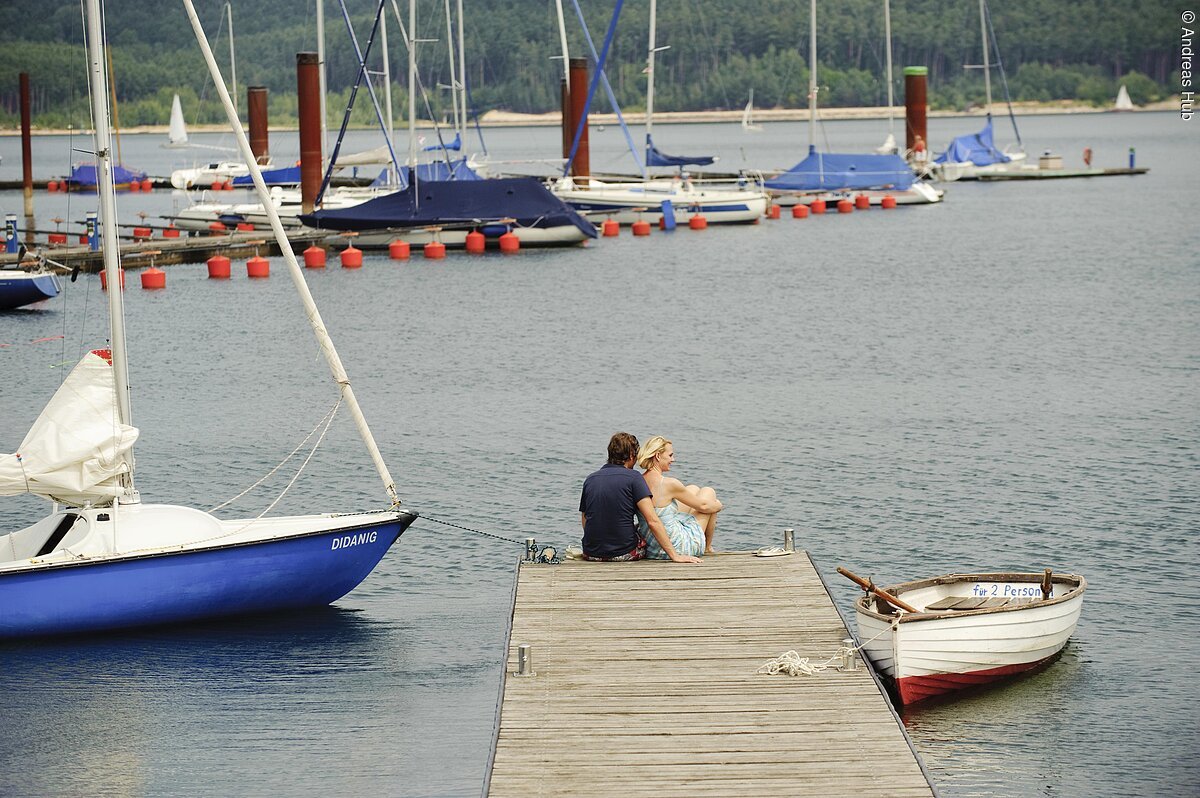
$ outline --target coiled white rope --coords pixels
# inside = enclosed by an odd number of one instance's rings
[[[808,676],[816,675],[833,667],[835,663],[843,662],[848,655],[856,655],[864,649],[866,645],[891,631],[890,626],[862,644],[853,647],[841,646],[837,649],[833,656],[823,662],[813,663],[809,657],[802,657],[796,650],[790,650],[776,658],[765,663],[757,669],[756,673],[770,675],[785,674],[791,676],[803,675]]]

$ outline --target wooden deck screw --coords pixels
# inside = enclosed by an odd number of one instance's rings
[[[783,547],[785,551],[795,551],[794,536],[794,528],[786,528],[783,530],[784,534],[784,545]]]
[[[528,644],[520,644],[518,647],[518,669],[515,676],[528,677],[537,675],[532,668],[532,647]]]

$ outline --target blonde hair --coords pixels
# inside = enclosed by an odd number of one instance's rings
[[[673,443],[659,434],[648,439],[641,447],[637,456],[637,465],[646,470],[655,457],[664,450],[667,446]]]

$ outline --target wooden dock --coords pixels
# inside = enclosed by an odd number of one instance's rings
[[[215,254],[222,254],[232,258],[249,257],[259,253],[264,256],[280,254],[272,230],[262,230],[211,235],[182,235],[176,238],[153,237],[143,240],[122,242],[120,247],[123,267],[129,269],[170,264],[202,262]],[[40,245],[35,251],[63,265],[66,273],[78,266],[82,272],[97,272],[103,269],[103,252],[86,246]],[[311,245],[336,235],[332,232],[305,228],[301,230],[288,230],[288,237],[293,250],[298,252]],[[0,266],[17,264],[18,255],[0,252]],[[34,265],[35,249],[31,248],[22,264]]]
[[[1140,175],[1148,172],[1149,168],[1144,167],[1128,168],[1113,168],[1063,169],[1027,169],[978,175],[976,179],[983,181],[1003,181],[1049,179],[1078,178],[1107,176]]]
[[[764,675],[757,668],[791,649],[819,664],[834,656],[848,633],[818,573],[804,551],[785,557],[756,557],[749,553],[712,556],[696,567],[665,562],[521,564],[517,579],[507,667],[486,794],[495,798],[542,796],[684,796],[691,798],[750,796],[932,796],[937,795],[886,697],[864,663],[849,672],[831,668],[810,676]],[[518,676],[518,646],[531,645],[532,676]]]

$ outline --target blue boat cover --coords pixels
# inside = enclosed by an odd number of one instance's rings
[[[768,189],[788,191],[814,191],[848,189],[885,189],[905,190],[913,184],[915,177],[907,163],[897,155],[817,153],[811,147],[809,155],[797,165],[764,183]]]
[[[689,164],[701,166],[710,165],[717,159],[713,156],[672,156],[664,154],[654,146],[651,136],[647,134],[647,154],[646,163],[648,167],[654,166],[681,167]]]
[[[78,164],[73,166],[67,181],[75,186],[94,187],[98,185],[97,173],[95,164]],[[119,185],[145,180],[148,175],[144,172],[136,172],[119,165],[113,165],[113,174],[114,184]]]
[[[300,182],[300,165],[261,171],[266,186],[298,186]],[[234,186],[253,186],[253,178],[249,175],[244,175],[233,178],[232,182]]]
[[[1009,162],[1011,158],[995,148],[992,121],[990,115],[984,128],[977,133],[954,138],[946,151],[935,159],[935,163],[953,162],[957,163],[970,162],[980,166]]]
[[[416,171],[418,181],[476,181],[484,179],[467,165],[466,157],[456,160],[452,160],[448,166],[445,160],[426,164],[418,164]],[[388,169],[383,169],[371,185],[382,186],[387,185]],[[411,183],[412,175],[412,170],[406,167],[406,177]]]
[[[439,143],[424,147],[422,151],[434,151],[443,149],[457,151],[461,151],[461,137],[459,133],[456,133],[455,138],[450,142],[443,145]]]
[[[589,237],[597,237],[596,228],[534,178],[522,177],[469,181],[429,181],[418,183],[419,205],[412,186],[349,208],[316,211],[300,217],[302,224],[321,229],[362,231],[394,228],[409,228],[439,225],[464,227],[513,219],[516,226],[546,228],[572,224]]]

